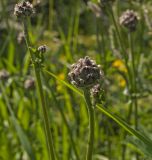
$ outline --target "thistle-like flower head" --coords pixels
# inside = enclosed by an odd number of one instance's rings
[[[34,14],[34,10],[33,6],[30,2],[26,1],[22,1],[24,2],[21,2],[15,5],[14,11],[14,15],[15,15],[19,18],[23,18],[32,16]]]
[[[72,84],[79,88],[86,88],[91,87],[100,81],[102,76],[103,75],[99,65],[97,65],[95,61],[90,59],[87,55],[86,57],[82,58],[79,59],[77,63],[76,63],[71,66],[71,70],[68,75],[69,78]]]
[[[137,14],[137,13],[132,10],[128,10],[124,12],[123,12],[119,19],[120,25],[124,26],[125,27],[131,32],[136,30],[136,28],[139,18]]]

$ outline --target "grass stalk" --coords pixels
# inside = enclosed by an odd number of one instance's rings
[[[38,94],[39,94],[41,104],[42,108],[43,118],[44,125],[46,138],[46,142],[48,147],[49,159],[54,160],[56,159],[55,154],[53,143],[52,132],[51,134],[50,125],[48,114],[48,108],[47,108],[44,96],[42,85],[40,71],[41,73],[41,69],[35,65],[34,61],[34,57],[29,48],[30,46],[30,42],[28,32],[27,20],[24,20],[23,24],[24,30],[24,34],[27,47],[30,54],[33,65],[36,78]]]
[[[127,117],[127,123],[129,124],[131,119],[132,111],[133,107],[132,102],[129,107],[129,111]],[[125,160],[126,158],[126,151],[127,147],[124,143],[123,145],[122,148],[122,160]],[[124,131],[123,138],[125,141],[127,134],[127,133],[128,132]]]
[[[73,150],[75,154],[77,160],[81,160],[80,159],[76,146],[75,142],[72,135],[72,132],[68,123],[68,120],[67,120],[63,110],[62,110],[61,106],[59,106],[58,102],[55,95],[54,94],[52,90],[51,89],[51,94],[58,109],[65,124],[65,125],[67,128],[70,140],[71,140],[71,144],[73,148]]]
[[[133,45],[132,34],[130,31],[129,35],[129,39],[130,51],[131,56],[132,68],[132,73],[133,77],[132,75],[133,82],[132,91],[134,96],[131,98],[133,99],[131,99],[134,106],[134,117],[135,129],[138,130],[138,103],[136,95],[137,91],[136,80],[136,75],[137,77],[136,72],[135,58],[135,54],[133,50]],[[136,155],[136,160],[140,159],[139,158],[138,152]]]
[[[90,97],[90,93],[89,93],[88,89],[84,89],[84,95],[87,106],[89,117],[89,137],[87,149],[86,160],[92,160],[93,151],[94,139],[94,109],[92,105]]]

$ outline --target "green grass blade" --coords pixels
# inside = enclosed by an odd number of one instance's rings
[[[20,141],[23,147],[27,153],[31,160],[35,160],[35,157],[33,152],[32,149],[31,145],[28,138],[27,137],[22,128],[18,122],[18,121],[15,116],[10,104],[8,99],[5,93],[5,91],[3,86],[0,82],[0,84],[4,98],[5,101],[11,116],[11,120],[15,128]]]
[[[142,133],[141,133],[138,131],[137,131],[129,126],[126,122],[119,117],[113,114],[108,110],[100,105],[97,105],[97,107],[99,110],[100,111],[116,122],[116,123],[124,129],[130,134],[136,137],[144,143],[147,148],[152,148],[152,140],[147,137],[142,135]],[[79,95],[84,98],[83,94],[76,88],[71,85],[68,83],[58,78],[57,76],[50,72],[44,69],[44,71],[60,82],[67,87],[75,92]],[[150,152],[149,154],[152,154],[152,150]]]

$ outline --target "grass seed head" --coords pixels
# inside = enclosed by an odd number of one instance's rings
[[[76,63],[71,66],[71,70],[68,75],[69,78],[71,83],[77,87],[80,88],[86,88],[91,87],[97,83],[98,83],[101,78],[103,74],[102,73],[99,65],[97,65],[95,61],[90,58],[91,57],[85,56],[87,57],[81,58],[79,59],[77,63]]]
[[[18,16],[17,17],[22,19],[23,18],[32,16],[34,13],[34,9],[32,4],[28,1],[22,1],[24,2],[17,3],[15,6],[14,11],[14,15]]]
[[[137,14],[137,13],[132,10],[128,10],[124,12],[123,12],[119,19],[120,25],[124,26],[125,27],[131,32],[135,31],[136,29],[136,28],[139,18]]]

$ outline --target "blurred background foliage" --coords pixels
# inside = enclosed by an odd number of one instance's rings
[[[130,102],[127,95],[128,95],[125,78],[127,71],[121,56],[121,51],[114,26],[111,18],[106,12],[104,7],[99,8],[98,1],[78,0],[33,0],[32,2],[35,8],[36,13],[31,19],[31,25],[28,26],[29,30],[30,38],[34,47],[44,44],[48,45],[48,50],[45,56],[45,67],[63,80],[67,80],[67,74],[70,64],[82,57],[88,55],[97,61],[103,69],[105,78],[104,83],[104,88],[106,92],[106,106],[114,113],[126,120],[128,115]],[[6,69],[9,73],[9,77],[7,81],[1,83],[6,94],[2,94],[2,88],[0,88],[0,160],[26,160],[30,159],[47,160],[47,151],[42,124],[41,110],[39,106],[39,100],[36,93],[35,87],[26,87],[25,82],[33,77],[33,73],[29,55],[27,52],[23,37],[22,24],[16,18],[13,13],[14,4],[19,1],[13,0],[0,0],[0,69]],[[69,131],[67,125],[69,126],[81,159],[84,159],[88,133],[88,117],[84,101],[77,95],[47,75],[43,73],[43,86],[47,103],[50,107],[48,112],[52,124],[53,137],[55,145],[55,149],[58,154],[58,159],[71,160],[75,158],[69,137]],[[124,10],[129,9],[133,9],[139,14],[140,18],[136,32],[134,34],[134,41],[133,45],[137,60],[138,68],[138,82],[137,82],[139,98],[138,97],[139,109],[139,127],[142,132],[152,138],[152,118],[151,120],[152,110],[151,106],[152,81],[152,22],[151,18],[152,14],[152,0],[116,0],[112,5],[116,21],[119,22],[119,17]],[[145,156],[139,149],[131,144],[129,140],[123,138],[124,131],[113,121],[97,111],[96,118],[94,160],[117,160],[121,159],[121,153],[122,143],[127,146],[126,160],[131,160],[134,156],[134,152],[138,152],[142,160]],[[121,28],[121,32],[123,43],[127,53],[129,49],[128,44],[128,34],[125,28]],[[129,124],[133,126],[134,122],[132,117]]]

